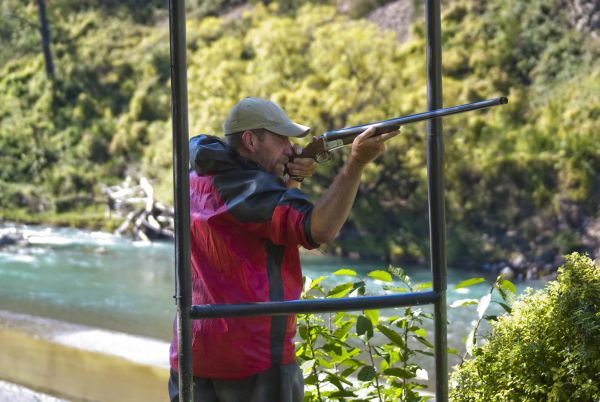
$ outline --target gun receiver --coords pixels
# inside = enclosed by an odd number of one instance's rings
[[[397,130],[400,126],[408,124],[445,116],[491,107],[508,103],[506,96],[493,99],[450,107],[438,109],[430,111],[376,122],[368,124],[355,126],[326,132],[305,147],[300,155],[295,158],[313,158],[317,163],[321,163],[330,159],[330,151],[352,143],[356,137],[370,127],[376,127],[375,136]]]

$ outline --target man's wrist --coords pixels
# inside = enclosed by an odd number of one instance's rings
[[[356,169],[361,171],[371,162],[369,161],[364,162],[355,157],[350,156],[346,162],[346,166],[350,169]]]

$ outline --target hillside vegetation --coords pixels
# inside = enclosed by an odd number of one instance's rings
[[[511,100],[507,106],[445,118],[448,257],[451,264],[509,263],[519,270],[528,264],[547,271],[558,255],[577,250],[596,251],[598,244],[587,228],[596,221],[600,188],[600,86],[599,43],[596,28],[575,21],[570,0],[503,1],[454,0],[443,4],[443,30],[444,106],[450,106],[505,95]],[[169,45],[167,15],[163,2],[54,0],[47,5],[56,78],[47,78],[40,43],[36,1],[4,0],[0,6],[0,205],[5,218],[47,221],[62,214],[84,211],[103,202],[99,186],[121,182],[127,175],[150,177],[162,201],[172,203]],[[191,2],[187,25],[190,134],[207,133],[220,134],[223,117],[236,100],[249,95],[269,98],[281,104],[295,120],[312,126],[315,133],[426,110],[424,20],[416,18],[408,42],[399,43],[394,32],[385,31],[360,16],[385,1],[352,2],[354,13],[344,15],[332,5],[296,1],[249,4],[239,18],[217,15],[240,1]],[[349,223],[328,251],[401,261],[424,261],[428,256],[427,188],[424,123],[402,128],[402,134],[390,143],[386,154],[368,168]],[[303,183],[304,189],[316,197],[326,188],[345,157],[340,151],[331,163],[320,166],[314,178]],[[83,223],[92,221],[93,211],[81,215]]]

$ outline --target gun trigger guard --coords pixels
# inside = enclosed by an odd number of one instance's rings
[[[329,152],[325,151],[320,153],[315,156],[315,159],[317,163],[323,163],[328,161],[331,159],[331,155]]]

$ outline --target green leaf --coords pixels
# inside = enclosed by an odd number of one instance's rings
[[[388,355],[381,359],[379,368],[380,372],[383,372],[390,367],[390,364],[388,360],[390,356]]]
[[[419,291],[427,289],[430,289],[432,286],[432,282],[423,282],[425,283],[420,283],[413,286],[415,287],[413,287],[415,291]]]
[[[355,272],[354,270],[347,268],[343,268],[334,272],[333,275],[353,276],[357,276],[356,270]]]
[[[511,306],[508,305],[508,304],[500,302],[495,302],[497,303],[508,313],[510,314],[512,310]]]
[[[316,385],[318,382],[318,376],[316,371],[313,371],[312,373],[304,378],[304,384],[307,385]]]
[[[479,277],[475,278],[473,278],[466,280],[463,281],[454,286],[454,289],[457,289],[469,287],[486,281],[484,280],[486,279]]]
[[[373,326],[371,320],[366,317],[362,315],[358,317],[356,325],[357,335],[361,335],[366,334],[368,339],[372,338],[374,333],[373,330]]]
[[[404,293],[408,291],[409,290],[405,287],[387,286],[383,286],[383,289],[387,291],[398,293]]]
[[[398,367],[387,368],[383,373],[385,375],[392,376],[400,378],[404,378],[407,379],[416,377],[416,374],[408,370]]]
[[[298,327],[298,332],[301,339],[307,340],[308,336],[308,328],[304,325],[302,325]]]
[[[390,273],[382,270],[376,270],[368,273],[368,277],[386,282],[392,282],[392,277]]]
[[[309,285],[306,291],[308,292],[309,291],[313,289],[321,282],[325,279],[326,279],[326,276],[319,276],[319,277],[313,280],[312,281]]]
[[[429,342],[426,338],[419,336],[415,336],[415,340],[416,339],[421,343],[426,346],[430,348],[434,348],[434,345]]]
[[[393,330],[385,326],[380,324],[381,325],[377,325],[377,327],[381,333],[382,333],[396,345],[403,349],[407,346],[406,345],[402,336]]]
[[[427,370],[421,368],[417,368],[416,371],[416,376],[418,379],[427,381],[429,378]]]
[[[473,350],[476,342],[475,337],[475,328],[472,328],[466,339],[466,352],[471,356],[473,356]]]
[[[477,309],[479,319],[483,318],[483,316],[489,305],[491,300],[491,293],[487,293],[489,294],[484,295],[479,301]]]
[[[340,379],[337,375],[331,374],[330,374],[327,376],[327,380],[337,388],[342,391],[346,388],[345,387],[340,380]]]
[[[339,298],[344,296],[352,289],[354,285],[351,283],[346,283],[336,286],[328,292],[327,297],[330,298]]]
[[[328,395],[329,398],[337,398],[352,397],[356,397],[357,395],[351,391],[349,390],[338,390]]]
[[[344,350],[340,345],[336,344],[326,344],[321,348],[327,352],[330,358],[335,359],[336,356],[341,356],[344,354]]]
[[[300,366],[303,372],[307,372],[310,370],[314,369],[315,361],[313,358],[312,360],[308,360],[302,363]]]
[[[372,324],[372,325],[377,326],[379,323],[379,310],[365,310],[364,313],[367,318],[369,318]]]
[[[516,294],[516,288],[514,284],[510,281],[506,280],[501,280],[499,283],[500,287],[512,293],[513,295]]]
[[[341,340],[343,340],[349,332],[353,325],[353,321],[348,321],[338,325],[333,334],[333,336]]]
[[[330,360],[330,357],[326,355],[325,354],[326,358],[318,358],[316,359],[318,366],[323,367],[332,367],[333,365]]]
[[[357,376],[357,378],[361,381],[370,381],[375,378],[376,374],[375,368],[372,366],[364,366],[359,372]]]
[[[365,293],[366,287],[366,283],[363,281],[360,281],[353,283],[353,291],[355,291],[360,295],[364,295]]]
[[[347,376],[343,374],[339,375],[334,371],[329,370],[325,370],[326,373],[327,371],[327,380],[331,381],[332,383],[335,381],[339,383],[339,384],[344,383],[349,386],[353,386],[353,383],[346,378]]]
[[[427,334],[426,330],[422,328],[419,328],[414,331],[415,334],[419,336],[425,337]]]
[[[448,307],[455,308],[462,307],[470,305],[473,305],[478,303],[478,300],[476,299],[459,299],[461,300],[456,300]]]

